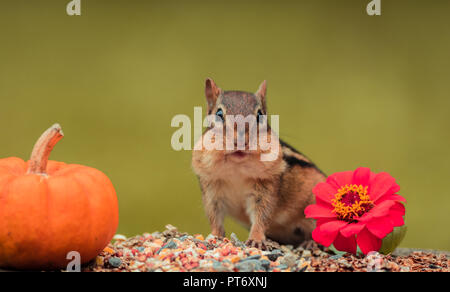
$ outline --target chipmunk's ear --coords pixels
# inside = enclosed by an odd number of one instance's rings
[[[213,108],[216,103],[217,99],[221,92],[221,89],[217,87],[215,83],[211,78],[207,78],[206,80],[205,87],[205,93],[207,101],[208,108],[208,112]]]
[[[258,91],[255,94],[261,101],[263,108],[264,112],[266,112],[266,84],[267,84],[266,80],[264,80],[259,87]]]

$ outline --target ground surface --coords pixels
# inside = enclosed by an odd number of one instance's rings
[[[255,271],[270,271],[274,272],[287,271],[303,272],[326,271],[383,271],[404,272],[408,271],[421,272],[450,272],[449,254],[444,252],[424,251],[405,249],[399,249],[391,255],[386,256],[375,253],[366,257],[349,255],[334,255],[331,251],[323,250],[313,243],[307,250],[301,247],[283,246],[273,243],[268,251],[247,247],[232,234],[231,238],[219,239],[210,235],[206,239],[201,235],[191,235],[179,232],[175,227],[168,225],[165,231],[128,238],[119,235],[115,237],[115,241],[111,244],[89,265],[82,270],[95,272],[112,271],[215,271],[221,272],[234,271],[248,272]]]

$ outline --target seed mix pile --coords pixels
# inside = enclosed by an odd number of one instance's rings
[[[130,238],[117,234],[114,239],[93,262],[83,268],[83,271],[100,272],[186,272],[275,272],[360,271],[425,272],[450,272],[450,261],[447,254],[438,254],[416,251],[404,256],[384,255],[373,253],[365,257],[347,254],[341,255],[334,255],[331,251],[321,248],[315,244],[310,244],[308,248],[279,245],[275,242],[269,246],[269,250],[264,251],[256,248],[248,247],[233,234],[228,238],[220,239],[211,235],[205,238],[201,235],[191,235],[179,232],[175,227],[167,224],[165,232],[146,233],[142,235]]]

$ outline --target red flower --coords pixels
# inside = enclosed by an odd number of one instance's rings
[[[406,202],[404,198],[396,194],[400,189],[392,176],[385,172],[375,174],[368,168],[361,167],[353,171],[336,173],[328,177],[326,181],[316,185],[313,191],[316,197],[316,204],[308,206],[305,210],[306,217],[316,219],[317,226],[312,235],[315,241],[327,247],[332,244],[338,250],[356,254],[357,245],[363,253],[367,254],[371,251],[379,251],[384,237],[393,231],[393,228],[404,225],[405,206],[399,201]]]

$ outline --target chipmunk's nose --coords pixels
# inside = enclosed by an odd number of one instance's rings
[[[244,129],[239,131],[238,132],[238,136],[241,138],[245,137],[246,133],[246,130]]]
[[[239,143],[239,141],[242,141],[240,147],[244,146],[246,151],[247,150],[248,150],[249,141],[249,137],[247,129],[242,129],[236,130],[235,128],[234,143],[235,149],[238,149]],[[242,149],[241,149],[239,150],[244,150]]]

